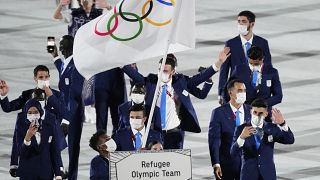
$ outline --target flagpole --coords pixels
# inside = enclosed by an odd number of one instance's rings
[[[167,54],[169,50],[170,44],[173,37],[175,28],[176,28],[178,19],[180,12],[182,1],[183,0],[177,0],[175,4],[177,5],[177,10],[176,8],[174,13],[173,20],[173,24],[170,30],[169,38],[167,42],[167,43],[163,57],[157,83],[153,99],[152,104],[149,115],[145,135],[144,135],[142,140],[143,148],[147,148],[147,144],[146,144],[149,132],[151,125],[152,118],[153,116],[156,103],[159,96],[160,84],[161,80],[160,80],[164,69],[166,60],[167,58]]]

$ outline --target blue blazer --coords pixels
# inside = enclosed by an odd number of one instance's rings
[[[99,155],[97,155],[91,160],[90,169],[90,180],[109,180],[109,160]]]
[[[33,177],[39,177],[42,179],[52,179],[53,175],[58,176],[62,176],[62,171],[60,171],[60,167],[63,167],[60,150],[58,145],[60,140],[57,138],[57,134],[55,120],[55,116],[46,110],[45,114],[45,118],[42,122],[42,129],[40,130],[41,136],[41,141],[38,146],[35,136],[32,137],[30,146],[26,146],[24,143],[24,138],[27,131],[29,127],[30,123],[26,118],[22,119],[19,119],[18,125],[16,131],[17,142],[18,146],[19,160],[19,166],[17,172],[17,176],[22,177],[28,178]]]
[[[83,108],[79,108],[82,107],[84,103],[82,101],[82,90],[84,81],[84,77],[78,72],[74,64],[73,58],[72,60],[71,60],[63,73],[62,74],[61,67],[62,61],[63,60],[59,59],[54,62],[54,63],[59,73],[59,82],[58,86],[60,91],[64,93],[64,101],[69,111],[69,119],[66,120],[68,120],[76,118],[80,120],[83,120]]]
[[[251,122],[246,123],[248,124],[244,124],[236,128],[233,139],[233,143],[230,152],[232,156],[237,156],[242,152],[242,161],[241,176],[240,174],[241,180],[253,179],[252,180],[258,179],[260,173],[263,179],[272,180],[276,180],[276,171],[274,161],[274,143],[277,142],[283,144],[294,144],[294,136],[290,128],[287,132],[282,130],[275,124],[268,122],[264,122],[263,128],[264,134],[260,146],[258,150],[256,148],[256,144],[254,136],[251,136],[246,139],[244,145],[241,147],[238,146],[237,140],[245,126],[251,126]]]
[[[24,112],[19,112],[21,113],[18,113],[15,125],[15,128],[12,141],[11,157],[10,166],[13,165],[19,166],[18,165],[18,159],[19,155],[20,155],[18,150],[21,142],[18,143],[17,140],[17,133],[20,128],[21,130],[21,127],[24,127],[25,120],[25,116],[26,116]],[[55,126],[57,133],[57,139],[58,137],[59,141],[57,141],[60,151],[61,151],[67,147],[67,143],[64,135],[60,127],[60,124],[57,123],[57,121],[53,122],[57,124]],[[56,120],[51,118],[50,120],[52,121]]]
[[[134,137],[134,136],[130,126],[127,128],[121,129],[116,132],[116,134],[114,134],[112,138],[113,138],[117,145],[117,151],[135,151],[135,148],[133,143]],[[157,131],[150,129],[149,132],[146,144],[149,145],[151,142],[156,141],[162,142],[162,140],[161,133]]]
[[[224,167],[228,169],[222,169],[222,173],[225,174],[239,171],[240,174],[241,160],[240,155],[235,157],[231,157],[230,153],[230,149],[232,144],[233,137],[236,126],[234,113],[231,108],[229,103],[226,103],[212,111],[211,119],[209,125],[208,138],[210,154],[212,166],[216,164],[220,164],[222,168]],[[250,113],[251,108],[249,105],[243,104],[244,112],[244,119],[245,123],[251,121],[251,111]]]
[[[173,75],[172,80],[172,85],[177,96],[181,104],[178,115],[181,122],[180,126],[182,130],[192,132],[200,133],[201,131],[197,117],[189,95],[193,91],[189,91],[197,87],[201,83],[205,81],[216,73],[211,65],[210,67],[203,71],[191,77],[180,74]],[[123,67],[123,71],[136,83],[141,83],[145,84],[147,92],[146,93],[146,104],[151,106],[156,87],[158,76],[155,74],[150,74],[146,77],[143,76],[129,65]]]
[[[119,119],[119,129],[130,127],[130,125],[129,110],[132,105],[132,101],[128,101],[120,105],[118,109]],[[153,114],[151,128],[157,131],[162,131],[161,123],[160,108],[156,106]],[[145,104],[147,117],[149,117],[151,107]],[[147,122],[149,121],[145,121],[145,125],[147,125]]]
[[[246,103],[250,104],[254,99],[259,98],[265,99],[267,103],[270,108],[275,105],[281,103],[283,96],[281,84],[279,77],[279,75],[277,69],[276,69],[271,66],[263,66],[262,71],[261,84],[260,84],[255,88],[251,85],[252,73],[248,65],[238,65],[232,73],[231,78],[234,79],[239,79],[243,81],[245,83],[246,87],[246,91],[247,99]]]
[[[222,65],[220,69],[219,83],[218,88],[218,95],[223,96],[224,90],[229,76],[229,72],[233,72],[235,66],[243,64],[247,65],[244,52],[241,41],[240,35],[237,36],[231,39],[226,42],[225,46],[230,48],[231,55],[230,56]],[[268,41],[260,36],[254,35],[253,34],[253,38],[252,45],[257,46],[263,49],[265,57],[264,60],[265,65],[272,65],[271,60],[271,56],[269,48]]]

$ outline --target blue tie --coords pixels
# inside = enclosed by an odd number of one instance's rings
[[[240,126],[240,112],[238,109],[236,112],[236,127]]]
[[[62,74],[64,67],[64,62],[62,60],[60,68],[61,75]]]
[[[139,150],[141,146],[141,135],[139,131],[135,134],[135,146],[136,150]]]
[[[263,136],[262,133],[263,135],[262,131],[263,131],[261,128],[257,127],[256,129],[257,133],[255,134],[254,135],[256,143],[256,149],[258,150],[260,146],[261,142],[261,136]]]
[[[164,129],[166,125],[166,100],[167,90],[167,86],[166,84],[162,86],[161,101],[160,107],[161,119],[161,123],[162,129]]]
[[[257,84],[258,74],[259,72],[256,70],[254,70],[252,74],[252,82],[251,83],[254,88],[256,88]]]
[[[245,54],[246,62],[248,65],[248,50],[249,50],[251,46],[250,42],[246,42],[245,45]]]

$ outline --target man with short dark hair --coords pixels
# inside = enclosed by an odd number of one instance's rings
[[[230,152],[232,156],[237,157],[240,153],[242,157],[242,163],[240,179],[243,180],[276,180],[276,170],[274,162],[274,146],[275,142],[283,144],[294,144],[294,136],[287,124],[281,112],[277,109],[272,109],[272,122],[266,121],[265,120],[268,115],[268,106],[266,102],[262,99],[256,99],[251,104],[252,108],[251,113],[251,121],[248,122],[237,127],[234,134],[232,146]]]
[[[245,83],[247,90],[247,99],[246,104],[251,104],[254,99],[259,98],[266,100],[270,111],[274,105],[281,103],[283,95],[282,90],[281,84],[278,72],[276,68],[274,68],[270,65],[264,63],[265,58],[264,54],[263,49],[257,46],[252,46],[248,51],[249,65],[237,65],[231,75],[231,79],[235,78],[240,79]]]
[[[265,39],[253,33],[253,29],[255,24],[255,19],[256,17],[254,13],[246,10],[239,13],[238,16],[238,29],[239,35],[231,39],[226,42],[225,46],[230,48],[231,55],[225,62],[221,67],[219,79],[218,93],[219,97],[219,103],[222,104],[228,102],[228,99],[223,99],[224,93],[228,93],[225,90],[229,75],[229,72],[233,72],[234,68],[238,65],[242,64],[244,65],[248,65],[248,55],[247,51],[252,45],[257,46],[263,49],[265,56],[265,65],[271,65],[271,56],[269,48],[268,41]]]
[[[182,149],[184,140],[184,131],[199,133],[201,130],[197,117],[188,93],[193,93],[193,89],[203,82],[207,80],[217,72],[222,64],[230,54],[228,48],[225,48],[219,55],[219,59],[213,64],[205,70],[191,77],[176,73],[176,60],[174,55],[168,55],[165,64],[163,71],[160,77],[160,72],[158,74],[149,74],[146,78],[128,65],[123,68],[124,72],[135,82],[145,84],[147,90],[146,97],[146,104],[151,105],[156,88],[160,88],[159,97],[157,101],[157,105],[160,109],[162,132],[164,140],[164,149]],[[161,81],[160,87],[156,87],[159,77]],[[159,72],[160,67],[162,60],[159,61]]]
[[[129,110],[130,123],[130,127],[121,129],[116,132],[116,134],[114,134],[113,138],[117,145],[117,151],[128,151],[141,150],[144,146],[143,141],[142,143],[143,138],[146,134],[145,121],[146,121],[148,117],[146,117],[146,111],[144,105],[138,104],[134,104]],[[155,141],[159,141],[162,142],[161,139],[161,133],[150,128],[149,133],[147,138],[146,145],[147,145],[151,142]]]
[[[108,136],[107,136],[105,131],[103,130],[98,130],[95,134],[94,133],[90,139],[89,144],[91,148],[99,153],[100,154],[96,156],[91,160],[90,167],[90,180],[108,180],[109,178],[109,152],[113,152],[116,149],[114,141]]]
[[[227,86],[228,92],[231,99],[229,102],[213,110],[209,126],[208,137],[209,146],[211,161],[216,179],[231,180],[240,180],[241,159],[240,155],[233,157],[230,154],[230,149],[232,144],[232,140],[235,128],[251,120],[251,115],[250,113],[251,107],[243,103],[246,101],[246,86],[241,80],[235,79],[229,82]]]

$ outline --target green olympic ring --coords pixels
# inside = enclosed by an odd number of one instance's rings
[[[143,27],[143,25],[141,17],[133,13],[127,12],[121,12],[125,15],[132,16],[136,18],[138,20],[139,24],[139,29],[137,33],[133,36],[128,38],[120,38],[112,34],[111,32],[110,36],[114,39],[120,41],[129,41],[136,38],[137,37],[141,34]],[[118,13],[113,14],[110,18],[108,22],[107,27],[108,31],[112,30],[111,29],[111,23],[114,18],[119,15],[121,14],[117,12]]]

